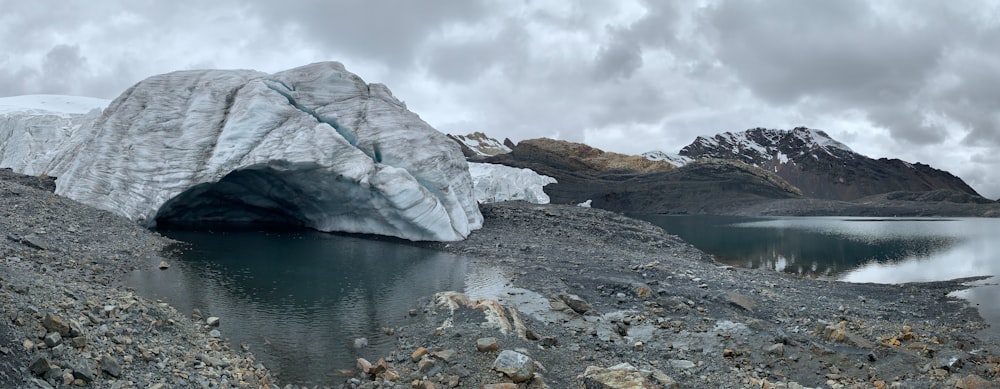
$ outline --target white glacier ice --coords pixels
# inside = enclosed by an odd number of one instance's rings
[[[99,117],[101,110],[109,104],[110,100],[76,96],[46,95],[27,95],[0,98],[0,166],[28,175],[39,175],[47,172],[44,168],[64,146],[70,135],[82,126],[91,124]]]
[[[486,163],[475,163],[469,162],[469,169],[473,180],[476,200],[481,203],[490,203],[515,200],[522,200],[537,204],[548,204],[550,200],[543,190],[543,186],[557,182],[555,178],[541,175],[530,169],[524,168],[516,168],[503,165]]]
[[[0,149],[3,165],[24,173],[57,176],[57,194],[128,217],[146,225],[184,224],[270,223],[299,225],[319,230],[380,234],[415,240],[453,241],[462,239],[482,224],[467,165],[459,147],[414,114],[382,84],[368,84],[336,62],[322,62],[272,74],[243,70],[200,70],[175,72],[148,78],[131,87],[109,105],[100,116],[88,114],[91,121],[37,137],[24,137],[25,127],[0,130]],[[39,150],[49,148],[45,155],[10,150]],[[4,121],[26,114],[0,114]]]

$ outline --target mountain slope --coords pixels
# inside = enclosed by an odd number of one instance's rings
[[[729,213],[756,202],[800,197],[798,191],[781,178],[762,169],[734,161],[708,160],[692,162],[679,169],[664,161],[642,161],[643,157],[609,153],[581,144],[548,139],[534,139],[520,142],[508,153],[487,158],[487,162],[531,169],[541,174],[555,178],[557,182],[544,187],[552,202],[558,204],[576,204],[591,200],[593,207],[628,213]]]
[[[831,138],[824,132],[800,127],[788,131],[758,128],[735,133],[727,132],[710,138],[700,137],[680,151],[680,155],[694,159],[709,158],[735,160],[773,172],[801,190],[804,196],[813,198],[839,200],[852,200],[873,195],[897,191],[920,192],[944,189],[979,196],[975,191],[959,178],[947,172],[919,163],[912,164],[896,159],[873,159],[855,152],[845,145]]]

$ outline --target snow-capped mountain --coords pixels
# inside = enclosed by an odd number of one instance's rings
[[[727,132],[710,137],[700,137],[680,151],[680,155],[691,159],[713,158],[739,161],[774,172],[802,191],[805,196],[824,199],[851,200],[871,195],[897,191],[913,191],[918,192],[945,189],[977,195],[975,191],[959,178],[949,173],[918,163],[909,163],[896,159],[873,159],[855,152],[842,143],[833,139],[823,131],[799,127],[791,130],[781,130],[757,128],[735,133]]]
[[[511,152],[511,148],[496,139],[492,138],[481,132],[474,132],[467,135],[455,135],[449,134],[448,137],[459,143],[462,148],[464,154],[468,157],[486,157]]]
[[[234,222],[292,224],[321,230],[380,234],[415,240],[459,241],[482,224],[467,164],[458,146],[412,113],[382,84],[368,84],[336,62],[313,64],[273,74],[244,70],[207,70],[183,71],[150,77],[129,88],[106,108],[102,115],[72,113],[67,121],[36,126],[39,106],[29,104],[0,115],[0,161],[19,172],[57,176],[57,193],[87,204],[115,212],[145,224],[225,224]]]

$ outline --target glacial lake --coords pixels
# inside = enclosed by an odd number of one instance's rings
[[[992,324],[991,332],[1000,333],[1000,262],[1000,219],[982,218],[872,218],[850,217],[765,217],[632,215],[657,225],[717,258],[720,262],[738,267],[763,268],[804,276],[863,283],[901,283],[944,280],[985,275],[995,278],[975,282],[976,287],[954,293],[979,308],[980,314]]]
[[[236,348],[243,344],[284,382],[315,385],[329,384],[343,380],[336,370],[353,368],[359,356],[374,361],[396,348],[396,337],[385,334],[383,327],[397,327],[410,320],[409,311],[418,308],[418,300],[431,298],[436,291],[463,291],[473,272],[462,257],[409,245],[397,241],[371,239],[306,231],[294,232],[242,232],[158,231],[163,235],[188,244],[173,250],[176,255],[166,257],[171,266],[166,270],[147,270],[130,273],[127,284],[143,296],[168,303],[187,316],[196,308],[206,317],[219,316],[221,336]],[[358,349],[354,347],[354,339],[367,338],[368,346]]]

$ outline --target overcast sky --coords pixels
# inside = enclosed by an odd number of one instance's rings
[[[414,112],[442,132],[463,134],[479,130],[499,139],[550,137],[581,142],[606,150],[634,154],[656,149],[674,153],[698,136],[759,127],[788,129],[799,125],[820,129],[864,155],[925,163],[957,174],[988,198],[1000,198],[1000,6],[991,1],[687,1],[597,0],[575,1],[454,0],[280,1],[215,0],[45,1],[0,0],[0,96],[46,93],[112,98],[144,77],[175,70],[202,68],[241,68],[274,72],[313,62],[336,60],[369,82],[385,83]]]

